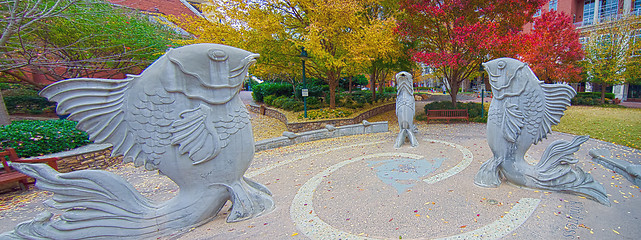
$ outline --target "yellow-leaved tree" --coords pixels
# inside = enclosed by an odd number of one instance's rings
[[[367,12],[379,2],[375,0],[347,0],[343,1],[327,0],[267,0],[259,1],[227,0],[225,1],[213,1],[201,7],[208,19],[186,17],[178,20],[183,28],[198,37],[182,43],[219,43],[237,47],[261,54],[253,73],[257,75],[265,75],[286,73],[295,75],[300,73],[300,48],[305,47],[311,58],[307,60],[310,73],[326,81],[330,89],[330,108],[336,108],[336,90],[342,73],[348,72],[352,73],[360,69],[366,69],[373,59],[383,55],[397,53],[399,48],[393,32],[396,21],[392,18],[371,18]]]

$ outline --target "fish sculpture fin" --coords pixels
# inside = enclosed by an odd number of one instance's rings
[[[197,164],[205,162],[215,158],[220,152],[222,148],[213,118],[212,109],[204,104],[200,104],[197,108],[184,111],[180,114],[181,119],[175,121],[172,125],[172,129],[173,135],[172,144],[179,145],[178,150],[180,154],[189,154],[189,158],[192,160],[193,164]]]
[[[551,127],[558,124],[567,107],[571,105],[571,99],[576,95],[576,91],[570,86],[566,84],[541,84],[542,89],[545,96],[545,107],[544,109],[541,123],[538,129],[538,133],[535,135],[534,144],[539,143],[542,139],[547,137],[547,134],[551,132]]]
[[[594,180],[592,176],[579,168],[574,166],[579,160],[571,156],[579,149],[581,144],[588,140],[590,136],[577,136],[570,142],[563,140],[558,140],[552,143],[547,147],[533,173],[528,175],[533,181],[536,187],[549,190],[568,192],[573,194],[586,196],[603,204],[609,206],[610,203],[604,188],[601,184]]]
[[[65,173],[60,173],[45,164],[11,163],[12,167],[25,174],[37,179],[36,186],[42,190],[53,192],[53,197],[45,202],[48,207],[63,210],[59,219],[53,217],[52,213],[45,211],[33,220],[18,224],[10,234],[21,239],[80,239],[96,237],[103,237],[123,239],[137,239],[141,236],[156,234],[157,219],[162,219],[162,216],[156,215],[159,206],[143,196],[131,185],[119,176],[110,172],[97,170],[82,170]],[[138,227],[131,228],[132,223]],[[108,232],[108,237],[104,234]]]
[[[125,115],[127,110],[127,100],[131,82],[136,76],[129,75],[126,79],[112,80],[114,79],[79,78],[63,80],[50,85],[42,90],[39,94],[47,99],[58,103],[56,110],[59,115],[69,115],[67,119],[78,122],[76,128],[87,132],[90,140],[96,143],[110,143],[115,146],[112,152],[112,156],[122,155],[137,156],[140,150],[131,149],[135,142],[128,126]]]
[[[504,138],[510,142],[514,143],[520,134],[522,129],[524,125],[524,117],[523,113],[519,110],[517,105],[513,104],[506,103],[504,106],[505,110],[503,114],[503,119],[502,124],[503,134]]]

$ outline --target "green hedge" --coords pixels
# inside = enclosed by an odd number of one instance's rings
[[[592,106],[601,105],[601,92],[579,92],[571,101],[572,105],[583,105]],[[615,98],[615,94],[613,93],[605,93],[606,103],[609,103],[609,100]]]
[[[48,111],[52,112],[55,107],[55,103],[49,101],[45,98],[38,96],[31,96],[23,95],[21,96],[8,96],[4,97],[5,106],[10,114],[20,113],[39,114]]]
[[[386,92],[393,93],[397,93],[397,87],[384,87],[383,91]]]
[[[9,147],[14,148],[20,157],[24,157],[39,156],[73,149],[91,143],[88,139],[88,135],[84,132],[76,129],[76,122],[65,120],[48,120],[44,121],[30,120],[23,120],[19,121],[15,121],[8,125],[0,127],[0,145],[3,149]]]
[[[308,97],[323,97],[325,92],[329,92],[329,86],[327,85],[315,85],[307,84],[308,93]],[[298,99],[302,99],[302,91],[303,87],[302,84],[296,87],[296,98]]]
[[[577,93],[576,97],[588,97],[601,99],[601,92],[581,92]],[[615,94],[613,93],[605,93],[605,98],[613,99],[615,98]]]
[[[9,114],[21,113],[36,114],[40,114],[44,112],[53,112],[55,107],[55,103],[49,101],[45,98],[39,96],[37,91],[18,84],[2,83],[0,87],[3,91],[2,93],[6,108]]]
[[[455,109],[452,105],[452,102],[448,101],[441,101],[439,102],[433,102],[425,105],[424,110],[425,108],[425,114],[427,114],[427,110],[433,110],[456,109],[467,109],[469,117],[470,117],[470,121],[476,122],[480,122],[484,123],[487,122],[487,111],[482,109],[482,103],[476,103],[470,102],[466,103],[458,102]],[[484,115],[481,115],[482,110]]]
[[[305,108],[303,102],[289,97],[283,96],[276,97],[275,95],[269,95],[264,98],[264,103],[270,106],[283,109],[287,111],[301,111]]]
[[[291,84],[287,83],[280,83],[264,82],[254,86],[253,85],[252,94],[254,101],[259,102],[263,102],[265,97],[270,95],[274,95],[277,97],[283,96],[287,97],[291,97],[293,94],[293,89]]]

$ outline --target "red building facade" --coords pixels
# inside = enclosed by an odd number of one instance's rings
[[[544,12],[551,11],[559,11],[564,12],[571,16],[576,27],[583,33],[588,33],[595,26],[602,22],[614,19],[624,14],[628,14],[641,15],[641,0],[550,0],[542,7],[540,12],[535,17]],[[641,101],[641,85],[633,85],[626,84],[612,87],[607,90],[613,92],[620,100]],[[588,83],[583,86],[578,86],[579,90],[596,91],[601,91],[600,86],[592,86]],[[531,23],[524,26],[524,31],[529,31],[533,27]],[[583,37],[580,41],[584,41]]]

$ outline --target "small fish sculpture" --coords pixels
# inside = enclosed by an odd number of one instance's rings
[[[227,218],[228,222],[242,221],[268,212],[275,207],[270,191],[264,186],[243,176],[252,161],[254,153],[254,141],[248,112],[238,95],[250,67],[259,55],[238,48],[215,44],[194,44],[170,50],[139,75],[130,75],[120,80],[85,78],[68,79],[48,86],[39,94],[58,103],[57,112],[62,115],[69,114],[68,120],[78,121],[77,128],[86,131],[94,142],[113,144],[112,156],[124,155],[124,162],[134,162],[135,166],[143,166],[148,170],[157,169],[176,183],[181,188],[177,196],[167,202],[155,202],[144,197],[124,179],[110,172],[98,170],[84,170],[65,173],[59,173],[45,165],[13,164],[18,170],[37,179],[36,187],[54,193],[53,198],[46,203],[50,207],[66,211],[57,219],[46,211],[33,220],[17,225],[14,230],[3,234],[0,238],[19,239],[145,239],[168,235],[204,224],[213,219],[229,199],[232,203],[231,211]]]
[[[531,145],[539,142],[551,132],[551,126],[558,124],[566,109],[570,104],[571,100],[576,94],[575,90],[566,84],[545,84],[537,78],[527,64],[511,58],[500,58],[482,64],[489,76],[493,96],[488,113],[487,130],[487,140],[493,154],[492,158],[483,163],[475,178],[475,184],[484,187],[499,187],[503,178],[514,184],[528,187],[554,191],[560,191],[584,196],[609,206],[609,200],[602,185],[594,180],[590,174],[586,173],[574,165],[579,161],[572,156],[579,148],[581,144],[588,140],[590,136],[577,136],[571,142],[558,140],[550,144],[544,152],[540,161],[535,165],[530,165],[525,161],[524,156]]]
[[[400,148],[407,138],[413,148],[419,145],[415,135],[418,131],[417,127],[413,124],[415,113],[415,100],[413,94],[413,88],[412,86],[413,82],[411,74],[403,71],[396,74],[397,88],[396,109],[396,113],[398,120],[400,130],[394,146],[396,148]]]

